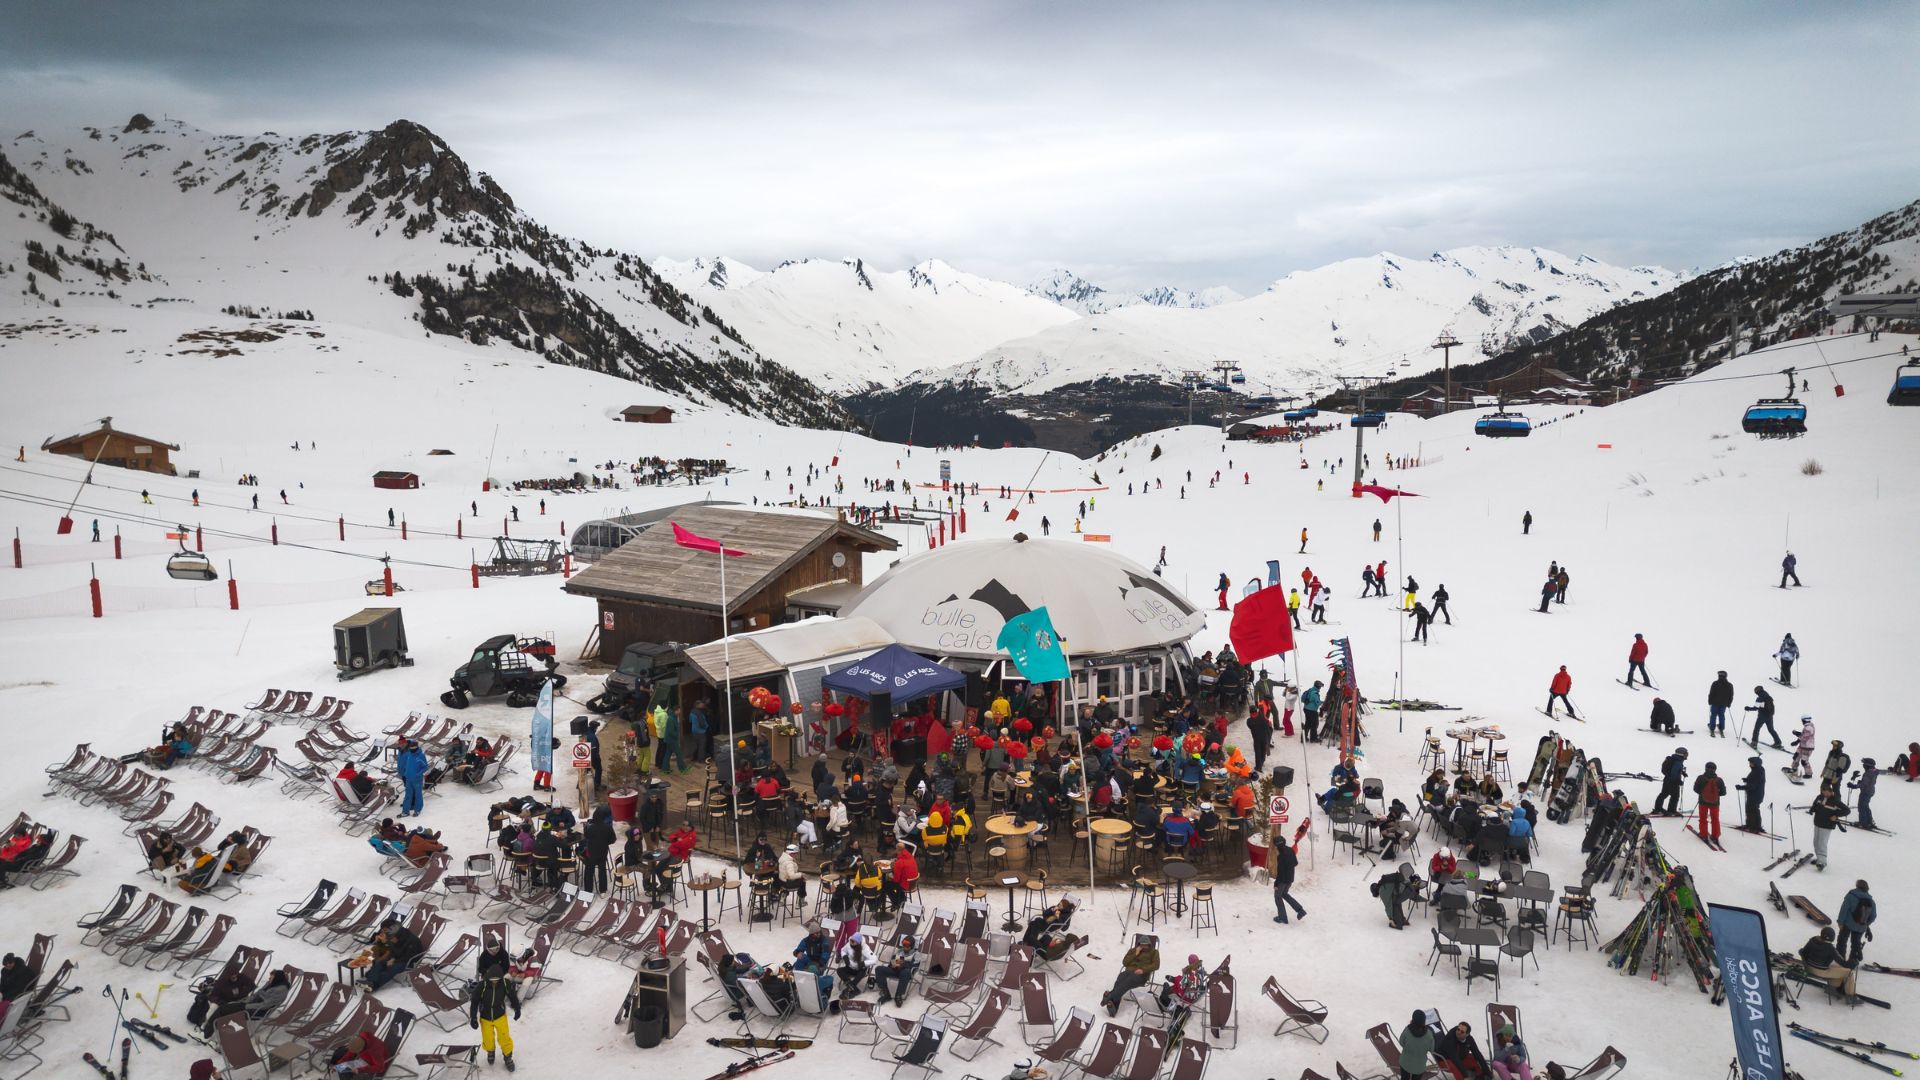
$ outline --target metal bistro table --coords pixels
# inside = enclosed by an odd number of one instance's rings
[[[1026,885],[1029,879],[1022,872],[1009,870],[1001,872],[995,879],[997,883],[1007,888],[1009,895],[1009,904],[1007,918],[1002,927],[1003,930],[1012,931],[1019,929],[1021,925],[1015,911],[1015,903],[1017,890]]]
[[[700,930],[704,932],[712,929],[713,923],[709,915],[709,901],[710,893],[724,885],[721,879],[708,875],[687,882],[687,887],[700,894],[702,902],[702,917],[700,921]]]
[[[1175,883],[1176,889],[1175,896],[1170,906],[1175,915],[1185,915],[1186,905],[1184,894],[1184,882],[1196,876],[1198,871],[1193,863],[1182,860],[1173,860],[1165,863],[1162,868],[1165,875]]]
[[[1471,947],[1474,951],[1473,958],[1476,962],[1482,959],[1480,949],[1487,947],[1499,947],[1502,943],[1502,935],[1496,927],[1462,926],[1454,931],[1451,937],[1458,944]]]

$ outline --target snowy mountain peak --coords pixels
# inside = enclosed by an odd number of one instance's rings
[[[1215,286],[1197,292],[1168,286],[1157,286],[1135,294],[1124,294],[1105,289],[1066,269],[1051,270],[1028,286],[1027,292],[1087,315],[1099,314],[1129,306],[1141,305],[1165,308],[1195,309],[1210,307],[1240,299],[1240,294],[1225,286]]]

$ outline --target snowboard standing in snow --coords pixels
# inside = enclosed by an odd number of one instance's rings
[[[1785,899],[1818,925],[1827,926],[1832,924],[1832,919],[1804,895],[1790,895]]]
[[[1564,824],[1569,822],[1584,793],[1585,773],[1588,766],[1588,760],[1584,752],[1576,750],[1566,772],[1557,786],[1548,808],[1547,815],[1550,820]]]

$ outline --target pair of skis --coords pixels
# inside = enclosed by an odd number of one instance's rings
[[[1684,825],[1686,831],[1694,835],[1710,848],[1724,854],[1726,850],[1717,838],[1708,837],[1691,824]]]
[[[1616,679],[1615,681],[1635,690],[1642,688],[1642,684],[1627,682],[1626,680]],[[1661,689],[1649,682],[1644,684],[1645,688],[1658,692]]]
[[[132,1042],[131,1038],[122,1037],[121,1046],[121,1056],[120,1069],[116,1079],[116,1074],[89,1052],[85,1052],[82,1056],[85,1063],[91,1067],[105,1080],[128,1080]]]
[[[1796,848],[1776,858],[1763,867],[1763,872],[1769,872],[1773,870],[1777,867],[1794,859],[1801,854],[1801,850]]]
[[[1912,978],[1920,978],[1920,969],[1893,967],[1871,962],[1861,964],[1861,970]]]
[[[1807,854],[1800,857],[1780,875],[1782,879],[1789,877],[1813,861],[1817,857],[1813,854]]]
[[[1689,735],[1697,733],[1697,729],[1675,729],[1671,731],[1648,727],[1636,729],[1674,737],[1681,734],[1687,734]]]
[[[1558,719],[1560,715],[1548,712],[1544,709],[1536,708],[1536,711],[1551,719]],[[1583,723],[1586,722],[1584,718],[1569,711],[1566,715],[1571,718]]]
[[[753,1055],[742,1061],[732,1063],[720,1072],[710,1076],[705,1080],[727,1080],[796,1057],[796,1050],[786,1050],[771,1050],[765,1053]]]
[[[1892,1048],[1881,1042],[1859,1040],[1826,1034],[1791,1021],[1789,1027],[1793,1036],[1813,1044],[1854,1059],[1890,1075],[1900,1076],[1905,1074],[1900,1069],[1874,1059],[1873,1054],[1882,1054],[1920,1061],[1920,1054]]]

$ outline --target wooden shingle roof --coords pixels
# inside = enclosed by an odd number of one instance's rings
[[[726,560],[727,607],[733,608],[772,581],[821,544],[837,535],[868,551],[894,550],[898,544],[888,537],[820,513],[786,512],[701,505],[678,509],[666,519],[694,533],[721,541],[725,546],[748,553]],[[664,523],[650,528],[569,580],[564,588],[570,593],[604,598],[658,602],[718,612],[720,588],[720,556],[677,546],[671,528]]]

